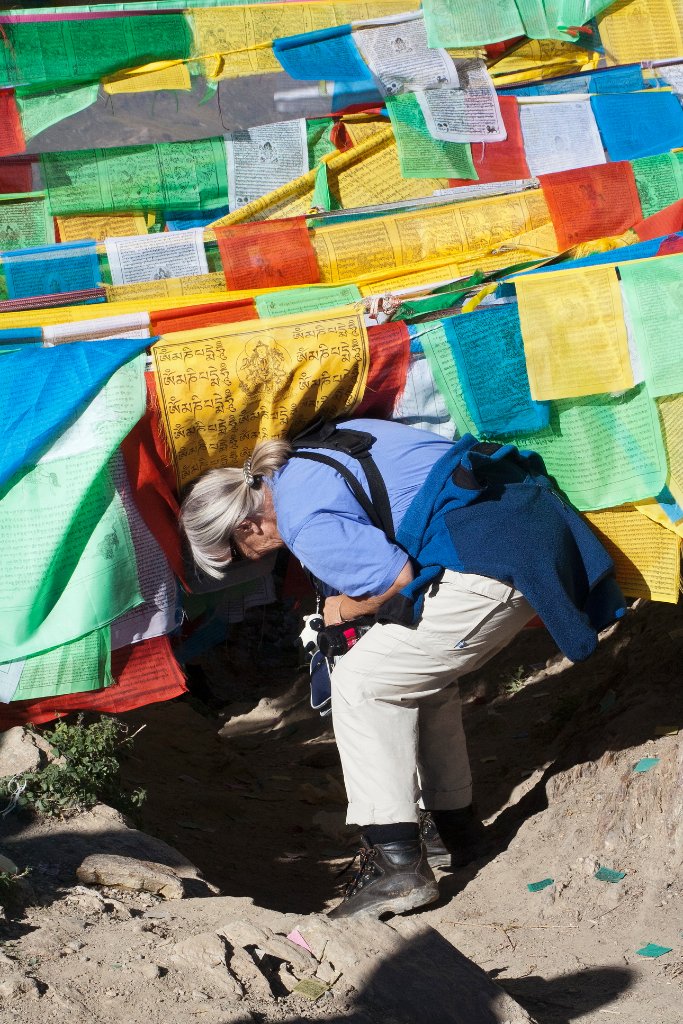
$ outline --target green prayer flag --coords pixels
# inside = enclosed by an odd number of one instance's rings
[[[631,161],[644,219],[651,216],[683,197],[683,164],[678,153],[666,153],[658,155],[645,157]]]
[[[318,210],[328,212],[338,207],[330,191],[329,182],[326,164],[321,163],[317,170],[312,199],[312,206]]]
[[[255,303],[259,317],[268,318],[333,308],[348,305],[360,300],[362,296],[356,285],[350,285],[323,287],[310,286],[278,292],[273,292],[255,296]]]
[[[192,38],[189,22],[184,14],[170,14],[49,22],[28,22],[12,23],[4,26],[5,42],[0,47],[0,86],[26,83],[99,81],[103,77],[124,69],[164,59],[180,59],[189,57]]]
[[[620,264],[619,270],[634,337],[643,366],[646,384],[651,395],[659,397],[683,392],[683,360],[681,356],[681,322],[683,318],[683,255],[672,255],[665,259],[636,261]]]
[[[188,209],[209,209],[228,204],[227,164],[223,137],[215,137],[196,141],[155,144],[42,154],[41,165],[53,214],[126,212],[131,210]]]
[[[17,89],[16,99],[25,138],[28,141],[53,125],[85,109],[95,103],[98,97],[99,83],[94,83],[72,88],[64,88],[48,92],[44,91],[37,92],[33,89]]]
[[[423,7],[429,47],[459,47],[476,46],[511,39],[525,34],[524,26],[514,0],[497,0],[493,3],[480,0],[424,0]]]
[[[37,700],[60,695],[98,690],[113,684],[114,680],[111,674],[111,659],[110,630],[108,625],[81,638],[25,660],[18,685],[11,700]]]
[[[557,20],[562,0],[515,0],[516,6],[524,26],[525,34],[531,38],[538,39],[552,39],[571,40],[572,37],[560,31],[557,26]]]
[[[470,144],[440,141],[433,138],[429,132],[424,116],[414,93],[403,93],[387,97],[385,101],[395,135],[402,176],[410,178],[463,178],[479,180],[473,164]]]
[[[330,138],[330,133],[335,121],[331,118],[318,118],[307,120],[306,127],[309,161],[309,169],[315,167],[320,161],[323,156],[337,150]]]
[[[477,431],[466,404],[461,382],[451,347],[447,342],[443,325],[438,321],[417,325],[411,329],[422,345],[436,384],[443,396],[449,413],[455,424],[460,436],[469,433],[476,435]]]
[[[0,195],[0,252],[51,245],[55,242],[53,218],[44,192]]]
[[[3,538],[3,571],[0,575],[0,661],[13,661],[48,650],[92,632],[142,603],[133,545],[124,508],[112,476],[111,460],[119,445],[144,413],[146,402],[144,378],[144,356],[136,357],[117,370],[73,425],[61,435],[35,465],[17,474],[0,493],[0,528]]]
[[[624,392],[622,397],[599,396],[550,402],[550,424],[548,428],[528,435],[508,438],[521,449],[532,449],[541,455],[548,471],[580,510],[601,509],[641,500],[659,493],[666,483],[667,462],[657,408],[645,385]]]

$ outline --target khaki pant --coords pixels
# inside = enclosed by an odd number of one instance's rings
[[[535,614],[525,598],[509,586],[486,577],[446,570],[440,582],[433,585],[426,595],[423,615],[416,627],[377,623],[340,661],[332,674],[332,703],[334,727],[349,803],[347,821],[360,825],[418,821],[418,805],[431,809],[458,809],[472,802],[472,787],[458,684],[459,677],[481,666],[508,643]]]

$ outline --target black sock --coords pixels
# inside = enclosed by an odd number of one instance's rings
[[[478,834],[477,830],[483,828],[476,816],[473,805],[464,808],[444,810],[433,810],[429,812],[440,836],[445,845],[450,849],[464,842],[471,841]]]
[[[388,824],[370,825],[362,827],[361,832],[369,844],[373,845],[404,841],[417,841],[419,837],[419,825],[414,822],[400,822]]]

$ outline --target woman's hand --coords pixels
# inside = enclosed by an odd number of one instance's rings
[[[363,598],[356,598],[343,594],[326,598],[323,608],[323,614],[325,625],[334,625],[349,621],[364,615],[373,615],[386,601],[410,582],[413,578],[413,572],[410,562],[406,560],[406,563],[391,587],[381,595]]]

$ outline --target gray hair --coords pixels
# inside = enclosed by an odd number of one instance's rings
[[[246,460],[242,468],[224,468],[209,470],[196,481],[181,504],[180,521],[196,565],[206,574],[218,578],[232,556],[231,539],[236,529],[244,520],[258,517],[262,512],[264,501],[262,482],[264,477],[270,477],[286,463],[292,449],[286,440],[266,440],[256,445],[252,457]]]

